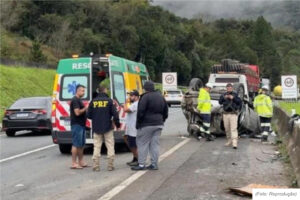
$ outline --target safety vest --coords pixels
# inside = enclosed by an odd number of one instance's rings
[[[273,113],[273,106],[272,101],[270,97],[264,94],[261,94],[256,97],[255,96],[254,102],[254,106],[255,110],[259,116],[268,118],[272,117]]]
[[[201,88],[199,93],[198,100],[198,104],[197,108],[200,112],[202,114],[210,114],[211,112],[211,103],[210,99],[211,101],[210,94],[203,88]]]

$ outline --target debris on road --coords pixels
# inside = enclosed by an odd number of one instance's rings
[[[249,184],[249,185],[242,187],[233,187],[229,188],[229,191],[237,195],[244,196],[252,196],[252,190],[255,189],[273,189],[278,188],[276,189],[283,188],[289,188],[286,186],[276,186],[270,185],[254,184]]]

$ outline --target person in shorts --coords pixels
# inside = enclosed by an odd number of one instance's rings
[[[138,105],[139,97],[139,92],[136,90],[132,90],[134,91],[129,92],[129,97],[126,101],[125,105],[124,106],[124,110],[127,114],[126,119],[126,124],[125,141],[131,151],[133,155],[133,160],[129,162],[126,164],[130,166],[134,166],[138,165],[138,156],[136,140],[137,131],[136,126],[137,109]]]
[[[85,143],[86,136],[85,135],[86,112],[88,107],[85,107],[81,99],[85,94],[85,87],[82,85],[77,85],[76,89],[76,93],[74,97],[72,99],[70,105],[71,130],[72,136],[72,162],[71,169],[81,169],[88,166],[83,160],[83,150]],[[78,163],[77,161],[78,158]]]

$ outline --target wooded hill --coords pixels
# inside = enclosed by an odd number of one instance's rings
[[[280,74],[297,74],[300,78],[300,33],[281,29],[275,29],[262,17],[252,20],[245,20],[239,21],[231,19],[227,20],[221,19],[208,23],[198,19],[187,19],[176,16],[158,6],[153,6],[147,1],[135,0],[119,1],[115,0],[109,1],[78,1],[74,0],[54,1],[37,1],[29,0],[15,1],[1,1],[1,57],[29,61],[52,63],[57,62],[60,58],[67,57],[74,53],[88,54],[92,52],[101,54],[108,53],[145,63],[149,70],[153,80],[160,81],[162,72],[169,71],[177,71],[179,84],[187,84],[192,77],[198,77],[207,80],[210,67],[224,58],[236,59],[246,63],[257,64],[261,67],[262,76],[271,78],[272,86],[280,83]],[[26,40],[27,48],[20,52],[17,50],[24,47],[24,42],[19,39]]]

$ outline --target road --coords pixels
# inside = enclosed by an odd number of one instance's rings
[[[130,152],[117,151],[115,165],[116,169],[112,172],[106,171],[106,159],[104,154],[101,158],[101,172],[93,172],[91,168],[86,168],[82,170],[73,170],[69,169],[71,159],[69,155],[61,155],[57,146],[52,144],[51,136],[47,135],[19,134],[15,137],[9,138],[4,135],[0,135],[1,149],[0,165],[1,177],[0,181],[1,199],[9,200],[40,199],[116,199],[194,199],[241,199],[227,192],[227,188],[233,186],[242,186],[252,183],[279,185],[289,185],[289,181],[283,164],[277,160],[271,160],[275,149],[273,145],[263,145],[259,142],[246,138],[241,138],[238,151],[228,147],[224,147],[225,138],[218,138],[213,142],[197,141],[193,138],[187,138],[185,119],[179,107],[170,108],[170,116],[166,124],[161,137],[161,160],[158,171],[152,171],[132,172],[126,164],[131,158]],[[91,150],[84,157],[91,164]]]

